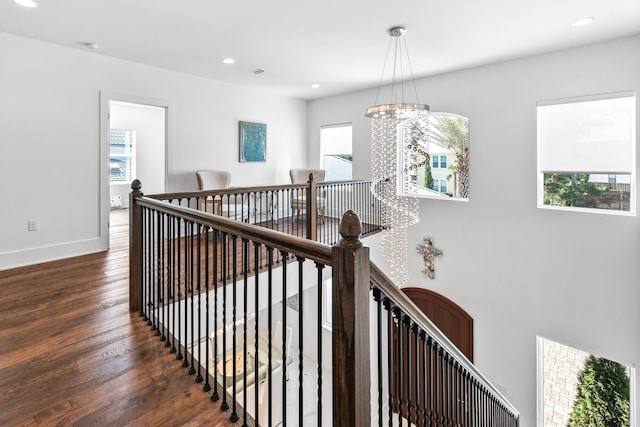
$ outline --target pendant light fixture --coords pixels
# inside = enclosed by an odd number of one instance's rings
[[[390,36],[389,43],[380,81],[376,95],[376,105],[367,109],[365,116],[372,118],[394,118],[403,119],[429,114],[429,106],[425,104],[420,104],[417,93],[406,40],[406,29],[400,26],[396,26],[388,30]],[[394,45],[393,59],[392,78],[390,86],[391,94],[389,103],[385,104],[377,104],[378,100],[383,84],[387,62],[392,44]],[[415,103],[407,103],[405,100],[405,83],[404,74],[405,66],[407,67],[411,78],[412,89],[415,95]],[[396,82],[396,77],[400,78]]]
[[[408,282],[408,228],[418,222],[418,200],[414,197],[408,197],[401,194],[399,178],[399,166],[402,162],[402,149],[410,139],[410,122],[428,116],[429,106],[419,102],[405,38],[406,31],[405,27],[394,27],[389,30],[390,39],[382,74],[376,95],[376,102],[374,106],[367,109],[365,116],[372,118],[371,161],[372,176],[375,180],[371,190],[373,194],[382,203],[381,222],[386,229],[381,239],[381,249],[390,268],[389,276],[397,286],[402,287]],[[383,80],[392,42],[394,46],[392,78],[391,84],[384,88],[392,93],[387,104],[378,104],[378,99],[383,88]],[[411,78],[411,87],[415,95],[415,102],[406,102],[405,91],[407,84],[404,79],[405,68],[409,71]]]

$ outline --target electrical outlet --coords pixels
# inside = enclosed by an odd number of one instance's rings
[[[37,231],[38,229],[38,220],[28,220],[28,231]]]

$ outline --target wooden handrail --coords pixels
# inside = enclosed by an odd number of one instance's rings
[[[304,258],[326,264],[331,264],[331,246],[307,239],[301,239],[276,231],[230,219],[217,215],[213,215],[194,209],[170,204],[147,197],[140,197],[136,202],[139,206],[151,208],[163,213],[177,215],[185,219],[227,233],[245,237],[253,241],[288,252],[295,253]]]
[[[144,196],[139,181],[134,180],[130,200],[130,310],[135,311],[143,310],[143,279],[142,275],[143,253],[143,211],[147,209],[185,221],[255,242],[332,268],[332,372],[333,394],[333,424],[348,427],[369,426],[371,422],[370,309],[372,288],[379,292],[398,310],[411,319],[412,324],[426,333],[446,353],[449,360],[455,360],[482,389],[487,391],[513,418],[518,425],[519,413],[503,395],[493,386],[463,354],[423,313],[369,258],[369,248],[364,246],[360,239],[363,227],[356,213],[348,210],[343,216],[339,228],[342,238],[334,247],[309,239],[303,239],[259,226],[242,222],[168,202],[189,197],[200,197],[204,194],[230,194],[230,189]],[[301,186],[307,189],[307,208],[314,219],[316,194],[314,181],[310,179],[309,186]],[[301,188],[300,184],[268,187],[250,187],[256,191],[265,191],[269,188]],[[249,187],[237,190],[246,192]]]
[[[391,300],[405,313],[411,317],[412,321],[425,331],[459,363],[483,386],[499,399],[502,404],[518,419],[519,413],[515,407],[506,399],[494,385],[490,383],[482,373],[477,368],[437,327],[391,280],[388,276],[381,271],[374,263],[371,263],[371,285],[379,290]]]

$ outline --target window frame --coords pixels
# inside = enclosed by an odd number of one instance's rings
[[[407,119],[398,124],[397,141],[398,156],[397,161],[397,173],[398,177],[396,191],[399,196],[429,199],[441,199],[465,202],[469,201],[470,172],[470,164],[469,160],[470,144],[469,117],[456,113],[440,111],[441,112],[430,112],[428,120],[432,118],[443,119],[454,119],[459,126],[459,120],[464,120],[463,128],[467,131],[461,134],[466,136],[466,141],[461,145],[463,151],[460,155],[466,162],[463,170],[465,179],[461,181],[467,185],[459,186],[465,189],[466,197],[456,194],[459,187],[456,183],[456,173],[454,169],[448,170],[450,165],[458,165],[458,155],[452,148],[438,144],[437,139],[429,135],[433,130],[428,122],[426,126],[420,125],[424,132],[417,131],[419,148],[418,153],[422,149],[429,153],[427,164],[430,170],[439,174],[437,178],[432,174],[433,186],[437,179],[443,179],[442,174],[452,175],[453,179],[445,184],[446,192],[441,192],[432,188],[428,188],[423,185],[415,185],[411,178],[411,174],[406,166],[409,162],[412,154],[408,147],[412,145],[408,141],[413,141],[412,124],[425,118],[413,118]],[[444,158],[444,167],[441,165]],[[422,167],[422,162],[417,164]],[[437,149],[431,151],[432,147]]]
[[[538,101],[536,107],[536,139],[537,161],[536,170],[537,176],[536,180],[537,184],[536,198],[537,208],[542,209],[624,216],[636,216],[636,196],[637,166],[636,157],[637,135],[637,98],[635,90],[589,95]],[[605,172],[599,171],[589,171],[543,170],[542,164],[543,148],[540,140],[541,128],[539,111],[540,107],[545,107],[564,104],[572,104],[584,102],[612,100],[621,98],[633,98],[630,114],[632,122],[630,155],[631,159],[631,170],[629,174],[612,171]],[[587,174],[591,175],[611,173],[622,176],[629,176],[630,183],[629,210],[620,210],[591,207],[564,206],[545,204],[545,193],[544,184],[545,174],[565,175],[570,174]]]

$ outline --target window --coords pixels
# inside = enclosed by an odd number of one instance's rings
[[[539,102],[537,109],[538,170],[538,207],[617,213],[635,214],[635,118],[635,95],[629,91],[621,93]]]
[[[423,197],[437,198],[468,199],[469,195],[469,120],[465,117],[449,113],[431,113],[427,118],[423,118],[405,121],[400,125],[399,136],[399,144],[402,144],[402,159],[400,159],[401,177],[398,190],[400,194]]]
[[[339,124],[335,125],[322,126],[320,134],[322,155],[322,167],[326,170],[325,181],[339,181],[352,179],[352,124]]]
[[[110,183],[117,184],[126,183],[130,183],[135,175],[135,160],[136,130],[110,129],[110,143],[109,147],[110,151],[109,162],[109,177]]]
[[[447,168],[447,156],[445,155],[434,155],[432,156],[433,162],[433,168]]]
[[[432,188],[434,190],[442,193],[446,193],[447,191],[447,181],[444,179],[434,179],[434,184]]]
[[[539,336],[537,340],[538,354],[538,427],[562,427],[570,425],[601,425],[630,426],[630,420],[634,418],[635,407],[633,399],[632,379],[635,375],[633,367],[568,346]],[[586,421],[591,419],[593,424]]]

